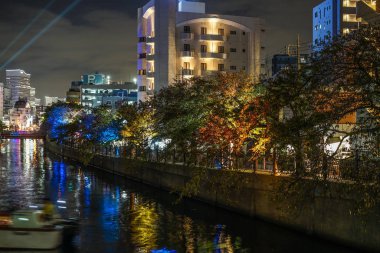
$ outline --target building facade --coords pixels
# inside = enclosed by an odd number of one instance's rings
[[[357,4],[357,15],[361,18],[363,22],[366,22],[373,26],[380,26],[380,0],[378,1],[359,1]]]
[[[309,61],[309,55],[307,54],[300,54],[300,59],[298,62],[298,56],[295,56],[287,54],[277,54],[273,56],[272,61],[272,74],[273,76],[285,69],[293,68],[296,69],[298,68],[298,64],[303,65],[308,63]]]
[[[81,104],[81,86],[83,85],[83,81],[73,81],[71,84],[70,90],[66,92],[66,101],[67,103],[78,104],[78,105]]]
[[[0,83],[0,121],[3,121],[3,112],[4,108],[3,110],[4,100],[4,84],[2,83]]]
[[[22,98],[15,102],[14,107],[10,110],[9,115],[10,121],[9,125],[10,129],[17,131],[22,130],[30,130],[30,129],[33,125],[33,112],[32,108],[27,100],[27,99]]]
[[[362,1],[356,0],[325,0],[315,7],[313,9],[313,44],[314,48],[318,48],[319,44],[330,40],[336,36],[341,35],[347,34],[354,30],[358,29],[361,25],[366,23],[362,18],[357,11],[358,3],[365,4],[371,8],[376,9],[376,0],[366,0]]]
[[[27,100],[32,109],[35,103],[34,98],[35,100],[35,88],[31,87],[30,82],[31,75],[20,69],[16,69],[12,70],[6,70],[6,82],[5,86],[6,90],[4,90],[4,111],[6,115],[13,106],[20,98]]]
[[[85,74],[82,76],[82,80],[83,84],[93,84],[97,85],[102,84],[110,84],[110,78],[109,74],[108,76],[104,74],[97,72],[89,74]]]
[[[53,104],[58,102],[59,100],[59,98],[58,97],[54,97],[46,96],[44,97],[43,106],[47,107],[52,105]]]
[[[84,106],[93,108],[102,105],[106,105],[114,109],[118,108],[121,104],[126,103],[132,104],[137,102],[137,85],[130,82],[122,83],[100,84],[99,85],[83,84],[81,87],[81,104]]]
[[[265,31],[262,19],[257,18],[223,15],[207,14],[205,10],[205,3],[192,0],[151,0],[144,6],[138,9],[138,61],[137,65],[138,73],[137,83],[139,91],[137,99],[143,101],[156,92],[178,80],[198,76],[209,75],[221,71],[244,71],[258,80],[265,62],[262,56],[265,48],[262,44],[263,35]]]

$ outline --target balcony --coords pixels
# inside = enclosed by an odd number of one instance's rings
[[[201,34],[199,40],[202,41],[226,41],[226,37],[224,35],[212,34]]]
[[[148,79],[149,77],[150,79],[154,78],[154,76],[155,72],[149,71],[149,73],[148,71],[146,75]]]
[[[185,57],[192,58],[194,57],[194,51],[182,51],[181,53],[181,57]]]
[[[202,70],[201,73],[202,76],[210,76],[215,75],[221,71],[211,70]]]
[[[200,58],[209,59],[220,59],[222,60],[227,59],[227,54],[225,53],[217,53],[205,52],[201,52],[201,54]]]
[[[180,39],[181,38],[183,40],[193,40],[194,38],[194,34],[192,33],[181,33]]]
[[[155,55],[153,54],[148,54],[146,57],[147,61],[154,61],[154,59]]]
[[[149,44],[151,44],[155,42],[155,37],[147,37],[146,39],[146,43]]]
[[[193,76],[194,74],[194,70],[192,69],[182,69],[181,72],[182,75],[185,76]]]
[[[138,43],[145,43],[146,41],[146,37],[139,37],[138,39]]]

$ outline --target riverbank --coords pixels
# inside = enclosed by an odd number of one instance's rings
[[[199,192],[194,198],[211,204],[246,215],[263,219],[335,241],[363,249],[369,249],[380,251],[380,222],[375,215],[360,216],[352,214],[354,204],[350,196],[343,197],[315,197],[312,202],[305,208],[299,208],[300,212],[296,214],[288,211],[287,206],[276,201],[276,190],[285,178],[268,175],[239,172],[233,172],[239,177],[244,178],[238,187],[226,192],[214,191],[215,187],[211,187],[217,180],[209,181],[204,179],[218,179],[222,180],[229,172],[225,171],[207,170],[202,175],[197,174],[199,170],[178,165],[155,163],[119,158],[113,158],[97,155],[91,160],[90,165],[108,172],[126,177],[136,181],[170,191],[177,191],[183,188],[190,179],[196,175],[199,179]],[[46,141],[46,148],[52,152],[74,160],[80,160],[80,153],[76,150],[68,148],[64,149],[54,143]],[[341,188],[346,186],[337,184],[335,188]]]

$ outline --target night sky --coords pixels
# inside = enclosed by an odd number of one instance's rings
[[[79,3],[72,8],[64,17],[57,22],[39,38],[33,37],[63,12],[74,0],[0,0],[0,67],[5,63],[30,41],[35,41],[5,68],[20,68],[32,74],[32,86],[37,88],[37,97],[41,98],[46,95],[63,97],[72,80],[79,80],[82,74],[95,71],[99,71],[111,75],[113,81],[130,81],[136,74],[136,18],[137,8],[145,4],[148,0],[75,0]],[[275,53],[281,53],[285,45],[289,43],[295,43],[297,34],[300,34],[302,42],[310,42],[312,29],[312,7],[323,0],[206,0],[208,13],[238,15],[260,17],[266,19],[266,46],[268,55],[271,56]],[[41,16],[6,53],[2,52],[12,41],[38,15]],[[5,82],[5,72],[2,68],[0,75],[0,82]],[[50,8],[41,14],[41,10],[50,3]]]

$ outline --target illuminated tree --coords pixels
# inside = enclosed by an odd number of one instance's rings
[[[197,78],[183,82],[178,82],[167,88],[163,89],[152,99],[151,104],[154,109],[155,127],[157,134],[157,139],[168,140],[168,145],[167,150],[174,153],[182,153],[183,157],[187,157],[186,163],[194,162],[198,149],[198,136],[200,127],[204,125],[209,114],[210,91],[212,90],[213,83],[201,78]]]
[[[79,146],[80,151],[83,153],[84,162],[86,163],[90,161],[95,154],[95,148],[98,146],[102,147],[108,145],[113,142],[120,139],[120,122],[112,111],[112,110],[107,107],[100,106],[96,108],[91,109],[87,109],[84,113],[80,114],[80,116],[77,121],[77,125],[76,142]]]
[[[48,108],[44,117],[43,126],[46,129],[49,136],[52,140],[55,140],[61,143],[69,139],[70,136],[67,128],[65,127],[71,122],[75,121],[76,114],[80,111],[80,106],[67,104],[63,103],[57,103],[52,106]]]
[[[0,120],[0,133],[1,133],[6,129],[6,125]]]
[[[200,128],[200,141],[202,148],[211,153],[220,159],[222,167],[237,168],[238,164],[233,162],[237,158],[243,156],[247,153],[247,145],[249,144],[253,147],[257,148],[259,143],[265,139],[264,135],[266,126],[265,117],[266,106],[261,99],[262,86],[253,84],[251,78],[243,73],[221,73],[212,81],[213,85],[213,89],[209,95],[209,109],[210,113],[204,126]]]
[[[122,122],[121,133],[123,140],[127,142],[131,146],[143,152],[148,149],[150,144],[155,137],[156,133],[153,127],[154,126],[153,111],[149,104],[145,103],[139,103],[141,104],[128,105],[128,104],[121,106],[118,110],[118,116]]]

